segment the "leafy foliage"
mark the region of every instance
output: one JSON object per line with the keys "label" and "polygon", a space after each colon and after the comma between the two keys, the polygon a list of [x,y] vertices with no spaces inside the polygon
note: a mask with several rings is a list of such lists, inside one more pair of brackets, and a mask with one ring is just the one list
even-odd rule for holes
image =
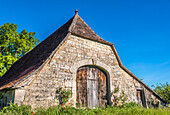
{"label": "leafy foliage", "polygon": [[73,95],[72,94],[71,91],[69,91],[65,89],[64,90],[61,86],[60,88],[57,88],[56,92],[56,96],[59,101],[60,104],[63,105],[67,103],[69,98]]}
{"label": "leafy foliage", "polygon": [[126,94],[125,94],[123,90],[122,90],[120,95],[118,97],[117,94],[119,91],[120,90],[119,87],[116,87],[114,90],[112,96],[113,94],[113,101],[112,99],[113,105],[114,106],[119,106],[125,104],[125,103],[127,100],[128,99]]}
{"label": "leafy foliage", "polygon": [[31,106],[29,106],[23,105],[19,106],[16,104],[10,104],[10,106],[6,107],[5,107],[0,111],[0,115],[5,115],[3,114],[8,115],[31,115]]}
{"label": "leafy foliage", "polygon": [[164,84],[157,84],[156,87],[153,85],[151,86],[155,89],[153,90],[164,99],[168,102],[166,103],[169,103],[170,105],[170,84],[168,84],[168,82]]}
{"label": "leafy foliage", "polygon": [[123,108],[127,107],[125,108],[136,107],[142,107],[140,105],[135,102],[131,102],[129,103],[125,103],[120,106],[121,107],[125,107]]}
{"label": "leafy foliage", "polygon": [[76,108],[69,106],[63,106],[65,107],[58,105],[60,106],[54,106],[47,108],[49,109],[41,108],[40,108],[32,110],[30,106],[26,106],[24,105],[18,106],[15,104],[11,105],[8,107],[3,108],[0,112],[0,115],[33,115],[31,114],[39,115],[163,115],[169,115],[170,111],[170,108],[160,108],[162,109],[148,108],[150,109],[140,107],[133,103],[128,103],[130,104],[126,104],[126,106],[116,107],[109,106],[106,108],[98,108],[94,109],[84,108]]}
{"label": "leafy foliage", "polygon": [[13,24],[7,23],[3,24],[5,25],[0,26],[0,78],[11,66],[11,65],[21,57],[28,52],[39,43],[39,40],[36,38],[35,33],[36,32],[29,32],[25,30],[25,29],[20,32],[22,33],[17,32],[17,25],[12,23]]}

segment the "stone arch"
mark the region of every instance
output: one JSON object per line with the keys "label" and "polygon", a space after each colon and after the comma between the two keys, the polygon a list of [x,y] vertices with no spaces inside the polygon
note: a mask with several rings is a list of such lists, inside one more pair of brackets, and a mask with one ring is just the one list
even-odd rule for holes
{"label": "stone arch", "polygon": [[[112,82],[111,78],[112,74],[111,69],[109,66],[102,62],[97,60],[91,59],[85,59],[87,60],[83,60],[75,62],[71,67],[70,70],[72,74],[72,93],[73,93],[72,97],[77,97],[76,94],[76,76],[78,68],[86,65],[94,66],[99,68],[106,72],[107,77],[108,81],[107,79],[108,85],[108,93],[109,97],[108,97],[109,99],[108,104],[112,103],[111,102],[110,96],[110,92],[112,88],[111,85],[112,87],[111,80]],[[72,98],[72,99],[74,103],[75,106],[76,103],[76,98]]]}

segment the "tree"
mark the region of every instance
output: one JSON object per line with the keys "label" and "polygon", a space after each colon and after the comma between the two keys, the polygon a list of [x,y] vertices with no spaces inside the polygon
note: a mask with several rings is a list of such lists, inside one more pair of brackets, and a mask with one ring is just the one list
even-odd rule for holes
{"label": "tree", "polygon": [[39,42],[35,35],[35,32],[29,32],[24,29],[20,32],[21,33],[17,32],[17,25],[12,23],[13,24],[7,23],[3,24],[5,25],[0,26],[0,77],[10,68],[12,64],[25,54],[35,47]]}
{"label": "tree", "polygon": [[151,86],[155,89],[153,90],[164,99],[166,100],[169,105],[170,103],[170,84],[168,84],[168,82],[164,84],[157,84],[156,87],[153,85]]}

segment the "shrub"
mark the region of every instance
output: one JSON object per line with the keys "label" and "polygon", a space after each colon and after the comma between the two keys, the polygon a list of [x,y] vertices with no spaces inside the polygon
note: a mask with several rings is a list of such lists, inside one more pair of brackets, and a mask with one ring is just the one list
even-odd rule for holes
{"label": "shrub", "polygon": [[10,114],[15,115],[31,115],[32,110],[31,112],[31,106],[29,106],[23,105],[19,106],[16,104],[10,104],[10,106],[6,107],[5,107],[0,111],[0,115],[4,114],[3,115],[6,113],[7,115],[9,114],[12,115]]}
{"label": "shrub", "polygon": [[69,99],[72,95],[71,91],[65,90],[67,89],[63,89],[62,87],[58,88],[56,90],[56,97],[59,101],[60,105],[63,105],[67,103]]}

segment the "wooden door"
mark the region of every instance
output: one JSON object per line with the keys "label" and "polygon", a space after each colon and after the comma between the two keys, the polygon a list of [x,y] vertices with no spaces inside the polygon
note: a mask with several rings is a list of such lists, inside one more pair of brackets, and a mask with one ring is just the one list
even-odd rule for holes
{"label": "wooden door", "polygon": [[141,105],[142,106],[141,93],[141,91],[139,90],[137,90],[137,103]]}
{"label": "wooden door", "polygon": [[85,67],[80,67],[77,72],[77,80],[76,78],[77,86],[77,105],[80,105],[82,107],[88,107],[92,108],[100,106],[105,106],[107,103],[107,92],[106,79],[106,75],[101,69],[91,66],[83,66]]}
{"label": "wooden door", "polygon": [[137,103],[144,107],[146,107],[146,104],[144,92],[143,90],[137,90]]}

